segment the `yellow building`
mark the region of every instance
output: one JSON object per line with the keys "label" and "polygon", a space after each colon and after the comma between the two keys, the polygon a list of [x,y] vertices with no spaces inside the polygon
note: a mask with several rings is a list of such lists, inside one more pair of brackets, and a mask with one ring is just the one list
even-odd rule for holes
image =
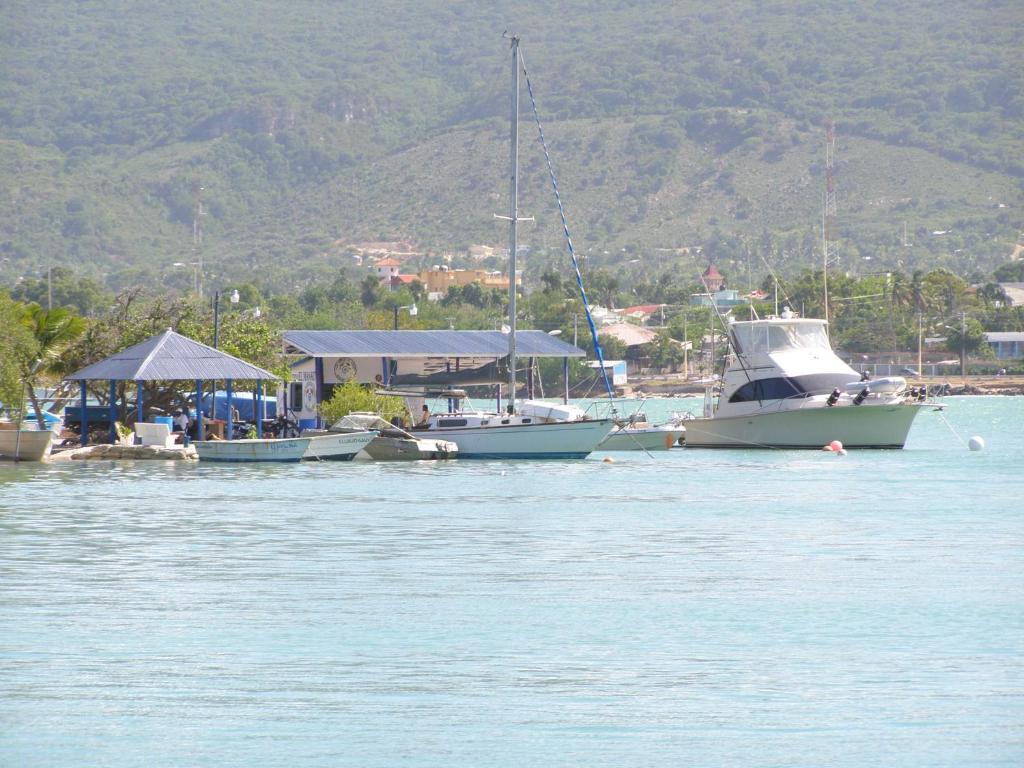
{"label": "yellow building", "polygon": [[[445,296],[452,285],[461,287],[475,283],[485,288],[495,288],[507,291],[509,287],[508,277],[499,272],[480,269],[451,269],[446,266],[435,266],[430,269],[419,272],[417,278],[425,287],[428,299],[437,300]],[[517,285],[521,284],[522,280],[521,275],[517,275]]]}

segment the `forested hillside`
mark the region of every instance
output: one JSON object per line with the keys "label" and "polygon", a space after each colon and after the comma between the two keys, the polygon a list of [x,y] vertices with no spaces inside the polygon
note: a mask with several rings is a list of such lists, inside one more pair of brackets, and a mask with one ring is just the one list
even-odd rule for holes
{"label": "forested hillside", "polygon": [[[477,3],[189,0],[170,3],[99,0],[83,3],[10,0],[0,10],[0,279],[6,285],[53,265],[70,265],[113,287],[140,282],[189,285],[193,274],[172,264],[193,261],[193,217],[201,194],[202,259],[205,279],[243,272],[269,285],[291,288],[350,263],[345,245],[367,239],[408,239],[425,251],[456,250],[474,242],[501,244],[505,236],[492,215],[506,205],[508,50],[502,30],[519,32],[577,242],[598,263],[671,264],[677,248],[698,245],[713,259],[750,263],[763,257],[785,273],[816,262],[824,183],[824,119],[837,125],[838,264],[845,271],[944,266],[987,273],[1007,258],[1024,223],[1024,92],[1019,44],[1024,15],[1019,2],[810,3],[787,2],[709,4],[687,0],[551,3],[482,1]],[[538,272],[559,255],[561,232],[524,98],[522,211],[538,219],[522,233],[536,255],[526,267]]]}

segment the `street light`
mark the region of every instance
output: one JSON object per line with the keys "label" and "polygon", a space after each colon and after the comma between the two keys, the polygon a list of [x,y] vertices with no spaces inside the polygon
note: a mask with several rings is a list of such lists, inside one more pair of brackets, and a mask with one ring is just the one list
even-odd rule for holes
{"label": "street light", "polygon": [[394,315],[393,326],[394,330],[399,330],[399,310],[408,310],[410,316],[413,317],[417,316],[418,312],[417,305],[414,303],[410,305],[395,306],[393,309]]}
{"label": "street light", "polygon": [[[218,349],[219,339],[219,307],[221,291],[215,291],[214,302],[214,341],[213,345],[214,349]],[[235,288],[230,295],[229,300],[232,305],[237,305],[240,300],[239,292]]]}
{"label": "street light", "polygon": [[199,273],[202,267],[201,262],[196,261],[194,262],[174,262],[171,266],[178,267],[191,267],[193,271],[193,289],[195,294],[199,295]]}
{"label": "street light", "polygon": [[[961,351],[960,355],[961,365],[961,377],[965,379],[966,377],[966,312],[961,312],[961,325],[960,329],[961,339]],[[944,324],[944,327],[950,330],[957,330],[955,327]]]}

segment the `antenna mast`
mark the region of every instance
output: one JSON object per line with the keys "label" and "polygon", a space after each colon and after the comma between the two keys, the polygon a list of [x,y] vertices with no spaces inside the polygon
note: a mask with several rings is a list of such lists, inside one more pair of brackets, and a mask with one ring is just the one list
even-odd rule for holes
{"label": "antenna mast", "polygon": [[196,185],[194,193],[195,205],[193,223],[193,250],[194,290],[198,297],[202,299],[203,279],[202,248],[202,240],[201,217],[205,214],[202,204],[203,187]]}
{"label": "antenna mast", "polygon": [[826,182],[823,215],[823,273],[824,295],[824,319],[829,323],[828,282],[827,275],[830,258],[830,243],[834,241],[834,226],[836,214],[836,200],[834,182],[835,135],[833,122],[830,118],[825,121],[826,132],[825,159],[825,176]]}

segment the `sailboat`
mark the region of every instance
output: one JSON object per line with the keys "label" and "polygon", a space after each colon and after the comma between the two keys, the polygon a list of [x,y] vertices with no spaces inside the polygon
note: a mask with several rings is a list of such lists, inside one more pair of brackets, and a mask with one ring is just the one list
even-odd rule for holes
{"label": "sailboat", "polygon": [[518,207],[518,136],[520,76],[519,37],[511,36],[512,80],[510,147],[509,270],[508,365],[508,403],[505,413],[455,411],[451,413],[433,413],[420,428],[457,443],[459,459],[580,459],[590,454],[615,426],[611,419],[592,419],[582,409],[566,404],[559,405],[528,400],[516,405],[516,274]]}

